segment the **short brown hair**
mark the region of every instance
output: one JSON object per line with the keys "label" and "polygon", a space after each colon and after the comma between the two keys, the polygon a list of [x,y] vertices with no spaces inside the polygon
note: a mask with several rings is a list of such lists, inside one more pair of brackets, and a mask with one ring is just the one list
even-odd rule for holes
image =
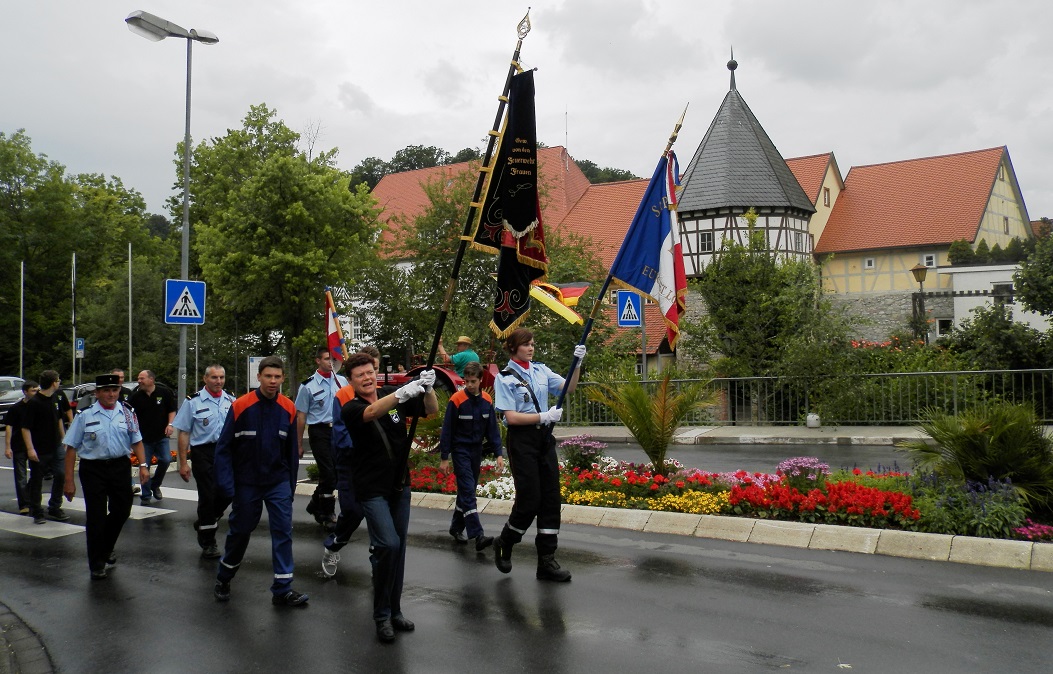
{"label": "short brown hair", "polygon": [[378,361],[382,358],[379,350],[375,346],[368,345],[361,348],[360,351],[361,352],[369,355]]}
{"label": "short brown hair", "polygon": [[463,378],[473,377],[481,379],[482,378],[483,370],[482,365],[477,361],[471,361],[464,366],[463,373]]}
{"label": "short brown hair", "polygon": [[351,355],[345,363],[345,370],[349,375],[353,369],[365,365],[375,367],[375,360],[373,356],[364,352],[360,352]]}
{"label": "short brown hair", "polygon": [[263,358],[259,363],[257,373],[262,374],[263,370],[268,367],[280,369],[284,374],[284,362],[280,357],[272,355]]}
{"label": "short brown hair", "polygon": [[505,350],[513,356],[519,347],[532,341],[534,337],[533,332],[525,328],[516,328],[506,339],[504,345]]}

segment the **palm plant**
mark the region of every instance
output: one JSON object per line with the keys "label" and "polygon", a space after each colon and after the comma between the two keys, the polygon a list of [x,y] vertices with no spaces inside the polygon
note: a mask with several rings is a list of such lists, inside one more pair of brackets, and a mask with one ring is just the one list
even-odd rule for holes
{"label": "palm plant", "polygon": [[1029,406],[998,402],[979,404],[955,416],[933,408],[926,411],[927,421],[920,427],[936,444],[920,440],[900,444],[908,451],[919,470],[933,470],[940,475],[963,481],[986,482],[991,478],[1010,481],[1021,497],[1033,509],[1050,509],[1053,505],[1053,440],[1046,435],[1034,410]]}
{"label": "palm plant", "polygon": [[665,458],[668,447],[676,431],[690,413],[712,402],[714,395],[704,392],[709,381],[697,381],[680,386],[671,382],[674,373],[667,369],[652,387],[644,384],[634,373],[622,381],[609,380],[588,386],[586,394],[590,400],[608,407],[626,427],[651,461],[655,472],[663,475],[667,473]]}

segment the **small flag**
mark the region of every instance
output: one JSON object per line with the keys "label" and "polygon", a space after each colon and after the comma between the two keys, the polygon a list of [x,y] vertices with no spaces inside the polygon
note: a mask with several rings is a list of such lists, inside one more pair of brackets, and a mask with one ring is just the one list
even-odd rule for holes
{"label": "small flag", "polygon": [[331,292],[327,288],[326,292],[327,342],[328,348],[334,362],[334,369],[339,370],[343,362],[347,356],[347,351],[344,339],[339,322],[339,315],[336,311]]}
{"label": "small flag", "polygon": [[645,295],[657,303],[665,319],[669,347],[674,348],[679,335],[679,317],[685,311],[687,286],[676,212],[676,190],[679,185],[678,165],[674,152],[668,151],[661,158],[615,260],[610,273],[612,284]]}

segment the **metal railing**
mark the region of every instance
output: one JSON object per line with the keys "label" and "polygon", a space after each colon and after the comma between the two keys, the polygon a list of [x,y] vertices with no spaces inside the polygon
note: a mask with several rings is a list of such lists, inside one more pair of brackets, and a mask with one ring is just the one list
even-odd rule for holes
{"label": "metal railing", "polygon": [[[818,414],[824,424],[859,425],[913,425],[923,422],[927,409],[938,409],[954,415],[987,400],[1031,404],[1044,424],[1053,425],[1053,369],[1032,369],[868,374],[852,374],[802,378],[755,377],[711,379],[705,389],[713,401],[688,418],[686,425],[803,425],[809,412]],[[617,425],[621,423],[609,409],[587,399],[587,390],[595,383],[583,382],[566,400],[564,422],[581,425]],[[677,387],[699,380],[673,380]],[[644,384],[653,387],[657,382],[649,381]]]}

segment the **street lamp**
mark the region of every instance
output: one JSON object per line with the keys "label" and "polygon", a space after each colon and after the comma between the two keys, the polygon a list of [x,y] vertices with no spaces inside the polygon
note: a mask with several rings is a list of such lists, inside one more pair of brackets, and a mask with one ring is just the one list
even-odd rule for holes
{"label": "street lamp", "polygon": [[[192,43],[196,41],[208,45],[216,44],[220,39],[210,31],[193,29],[189,31],[176,24],[138,9],[127,16],[126,23],[129,29],[134,33],[155,42],[171,37],[185,39],[187,46],[185,129],[183,155],[182,245],[181,250],[181,279],[188,280],[189,275],[189,183],[190,149],[191,77],[192,69]],[[181,324],[180,331],[178,384],[177,400],[182,401],[186,398],[187,378],[186,365],[187,325]]]}
{"label": "street lamp", "polygon": [[926,277],[928,268],[922,264],[918,264],[911,269],[914,279],[919,283],[920,289],[916,297],[916,301],[913,303],[915,330],[923,333],[924,343],[927,345],[929,341],[927,325],[925,321],[924,292],[924,281]]}

